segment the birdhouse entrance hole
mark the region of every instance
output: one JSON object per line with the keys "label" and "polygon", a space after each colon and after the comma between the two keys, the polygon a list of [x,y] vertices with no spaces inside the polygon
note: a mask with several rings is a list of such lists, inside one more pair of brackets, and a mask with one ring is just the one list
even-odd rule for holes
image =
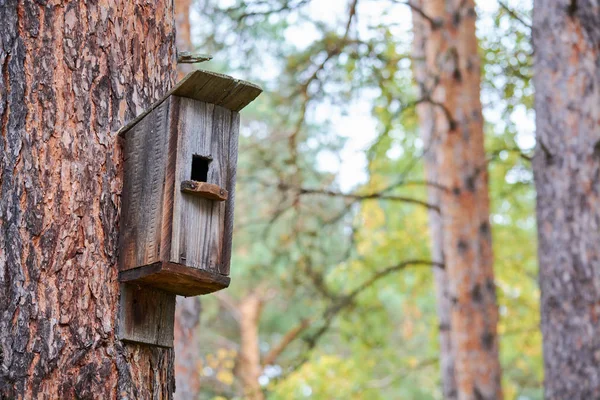
{"label": "birdhouse entrance hole", "polygon": [[212,160],[210,157],[206,157],[197,155],[194,155],[192,161],[191,176],[191,180],[201,182],[207,182],[208,173],[209,165]]}

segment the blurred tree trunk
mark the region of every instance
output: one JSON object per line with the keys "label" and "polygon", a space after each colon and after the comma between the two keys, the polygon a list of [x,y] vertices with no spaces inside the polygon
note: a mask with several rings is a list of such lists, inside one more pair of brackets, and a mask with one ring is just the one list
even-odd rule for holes
{"label": "blurred tree trunk", "polygon": [[239,316],[240,340],[240,348],[236,365],[236,374],[242,383],[244,392],[245,398],[251,400],[263,400],[264,396],[259,383],[259,378],[262,371],[262,367],[260,358],[259,335],[259,324],[263,303],[263,298],[255,291],[244,297],[240,302],[238,306]]}
{"label": "blurred tree trunk", "polygon": [[188,400],[197,399],[200,393],[200,383],[202,363],[201,358],[199,332],[201,309],[201,304],[198,297],[184,297],[178,296],[175,315],[174,340],[176,389],[175,399]]}
{"label": "blurred tree trunk", "polygon": [[[451,307],[447,274],[444,269],[434,268],[433,270],[436,292],[437,311],[439,326],[440,360],[441,380],[444,399],[453,400],[457,398],[457,392],[455,374],[455,358],[452,346],[451,329]],[[413,49],[412,53],[413,67],[413,74],[418,87],[419,96],[423,97],[428,95],[425,88],[432,78],[425,59],[427,38],[429,31],[429,22],[413,9],[412,15],[413,21]],[[419,118],[420,134],[424,144],[431,149],[424,156],[426,181],[439,184],[439,175],[437,169],[438,163],[434,149],[439,145],[435,131],[434,115],[435,111],[430,103],[424,102],[417,105],[417,113]],[[435,211],[429,211],[429,224],[431,243],[431,251],[432,261],[444,263],[442,221],[440,213]],[[440,188],[431,185],[428,189],[428,202],[440,208]],[[423,0],[415,0],[414,4],[420,10],[423,6]]]}
{"label": "blurred tree trunk", "polygon": [[[200,337],[200,324],[201,302],[199,297],[184,297],[178,296],[175,312],[174,338],[176,389],[175,398],[179,400],[188,400],[197,399],[200,393],[201,364]],[[191,49],[190,23],[189,18],[192,0],[175,0],[176,41],[177,49],[187,51]],[[194,68],[191,64],[178,64],[178,79],[181,79]]]}
{"label": "blurred tree trunk", "polygon": [[[473,0],[423,0],[421,7],[413,7],[414,11],[419,13],[422,32],[418,32],[417,40],[424,40],[424,64],[416,59],[422,103],[427,107],[419,107],[427,151],[426,166],[429,179],[437,179],[445,189],[429,195],[440,204],[442,233],[438,232],[440,221],[435,218],[431,222],[434,246],[441,239],[443,243],[442,249],[434,248],[434,257],[444,257],[450,302],[451,326],[451,353],[454,349],[454,363],[457,395],[459,399],[502,399],[500,362],[499,364],[497,330],[498,314],[494,280],[491,232],[489,220],[489,202],[487,165],[484,149],[483,121],[480,97],[480,63],[475,28],[476,13]],[[448,306],[442,299],[441,310]],[[440,290],[443,297],[443,282]]]}
{"label": "blurred tree trunk", "polygon": [[0,7],[0,180],[0,398],[141,398],[171,398],[174,388],[173,351],[157,347],[125,344],[115,338],[119,292],[116,263],[122,163],[116,132],[123,123],[141,112],[169,89],[175,78],[174,22],[171,1],[114,0],[110,3],[58,1],[50,2],[4,0]]}
{"label": "blurred tree trunk", "polygon": [[[191,32],[190,13],[192,2],[192,0],[174,0],[175,13],[175,17],[177,29],[176,41],[177,49],[180,51],[193,51],[193,47],[191,39]],[[178,64],[178,77],[181,79],[190,72],[195,69],[193,64]]]}
{"label": "blurred tree trunk", "polygon": [[568,1],[536,0],[534,4],[533,34],[535,47],[534,72],[537,144],[533,165],[537,194],[537,206],[541,299],[541,307],[545,376],[545,398],[550,399],[600,399],[600,130],[600,5],[590,0]]}

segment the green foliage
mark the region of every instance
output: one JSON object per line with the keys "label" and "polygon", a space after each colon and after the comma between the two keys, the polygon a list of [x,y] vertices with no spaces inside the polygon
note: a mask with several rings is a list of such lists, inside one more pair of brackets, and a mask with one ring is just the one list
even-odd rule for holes
{"label": "green foliage", "polygon": [[[324,169],[320,160],[324,154],[340,154],[346,139],[335,134],[334,118],[319,117],[320,109],[343,116],[352,101],[369,106],[378,131],[367,151],[368,181],[352,191],[362,196],[388,189],[386,194],[426,200],[421,162],[424,144],[420,141],[414,105],[417,100],[410,69],[411,37],[385,16],[403,5],[386,4],[379,19],[360,25],[355,20],[346,31],[345,14],[333,21],[320,18],[307,0],[239,0],[224,10],[216,0],[198,1],[202,28],[200,42],[202,51],[217,55],[211,67],[262,83],[267,91],[250,109],[244,111],[238,175],[232,285],[227,293],[238,300],[257,287],[277,293],[266,305],[260,321],[261,347],[265,353],[302,319],[311,318],[312,326],[281,355],[275,367],[265,371],[263,383],[269,398],[359,399],[440,399],[436,308],[430,266],[410,266],[376,281],[347,303],[344,297],[383,269],[408,259],[429,259],[427,209],[403,202],[376,199],[360,201],[335,195],[342,192],[336,174]],[[501,356],[506,399],[541,399],[542,364],[539,326],[534,197],[530,164],[531,134],[522,130],[522,119],[532,110],[531,51],[528,28],[500,7],[483,15],[479,27],[484,81],[482,87],[489,161],[495,265],[500,309]],[[230,398],[240,393],[232,379],[233,365],[226,361],[240,346],[236,323],[212,295],[203,299],[203,327],[208,361],[223,356],[222,367],[205,372],[206,397],[219,393]],[[312,40],[302,45],[288,39],[293,29],[304,29]],[[513,10],[526,19],[532,4]],[[302,193],[304,187],[332,193]],[[369,6],[359,3],[358,20]]]}

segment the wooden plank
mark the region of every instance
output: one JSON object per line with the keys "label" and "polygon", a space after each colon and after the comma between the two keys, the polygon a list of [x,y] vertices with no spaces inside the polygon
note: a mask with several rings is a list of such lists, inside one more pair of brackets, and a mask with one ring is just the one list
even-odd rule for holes
{"label": "wooden plank", "polygon": [[178,126],[179,114],[179,98],[172,95],[169,99],[169,117],[168,148],[166,160],[165,184],[163,199],[163,208],[161,230],[160,261],[167,261],[170,259],[173,236],[173,219],[175,203],[175,189],[177,153],[179,138]]}
{"label": "wooden plank", "polygon": [[201,70],[197,70],[190,73],[179,82],[168,92],[160,99],[149,108],[129,122],[118,131],[119,135],[125,136],[127,132],[147,115],[162,104],[168,97],[172,95],[215,104],[221,106],[230,110],[238,112],[246,106],[262,93],[262,89],[258,86],[246,81],[235,79],[229,76],[208,71]]}
{"label": "wooden plank", "polygon": [[191,180],[187,180],[182,182],[181,183],[181,190],[182,192],[197,196],[216,201],[223,201],[227,200],[228,196],[228,191],[225,189],[217,185],[204,182],[193,181]]}
{"label": "wooden plank", "polygon": [[193,296],[211,293],[225,288],[229,286],[230,278],[217,273],[213,273],[202,269],[193,268],[180,264],[165,262],[156,263],[120,272],[119,277],[120,281],[155,287],[170,293],[186,296]]}
{"label": "wooden plank", "polygon": [[221,269],[218,271],[224,275],[229,275],[230,271],[230,263],[231,259],[234,221],[235,195],[235,190],[237,170],[239,132],[240,120],[240,114],[232,111],[231,118],[228,152],[228,160],[227,164],[228,168],[226,185],[225,187],[229,194],[228,200],[226,204],[224,221],[223,244]]}
{"label": "wooden plank", "polygon": [[169,117],[169,101],[163,103],[144,118],[134,127],[124,140],[124,183],[122,195],[122,206],[120,230],[120,251],[119,264],[121,269],[125,269],[148,264],[159,260],[163,221],[162,216],[167,152],[167,132]]}
{"label": "wooden plank", "polygon": [[172,348],[174,337],[174,319],[176,299],[175,294],[170,293],[149,287],[122,283],[120,286],[121,292],[119,311],[119,320],[117,336],[120,340],[157,346]]}
{"label": "wooden plank", "polygon": [[[207,183],[225,187],[228,171],[228,151],[231,111],[220,107],[190,99],[179,98],[179,144],[175,175],[177,183],[190,180],[193,155],[212,159],[207,176]],[[170,261],[216,272],[219,272],[222,262],[222,242],[224,227],[225,203],[186,195],[177,190],[174,195],[173,236]]]}
{"label": "wooden plank", "polygon": [[229,76],[208,71],[198,70],[187,75],[171,92],[171,94],[218,105],[233,111],[240,111],[257,97],[263,90],[256,85],[242,80],[235,79]]}

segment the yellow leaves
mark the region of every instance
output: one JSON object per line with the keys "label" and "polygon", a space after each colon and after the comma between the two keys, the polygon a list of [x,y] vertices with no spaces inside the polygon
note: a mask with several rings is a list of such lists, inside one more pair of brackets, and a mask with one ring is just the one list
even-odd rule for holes
{"label": "yellow leaves", "polygon": [[418,367],[419,361],[416,357],[411,357],[406,361],[408,361],[408,365],[412,368]]}
{"label": "yellow leaves", "polygon": [[233,384],[234,378],[234,376],[232,372],[228,370],[219,370],[216,375],[217,380],[225,384],[229,385]]}
{"label": "yellow leaves", "polygon": [[284,380],[274,386],[271,398],[276,399],[302,399],[308,397],[318,399],[360,399],[369,398],[368,390],[363,380],[368,378],[368,367],[375,365],[372,360],[358,362],[353,359],[346,359],[333,355],[322,355],[305,364],[297,371]]}
{"label": "yellow leaves", "polygon": [[206,365],[210,370],[210,375],[212,375],[220,382],[226,385],[232,385],[235,379],[233,371],[235,364],[235,359],[238,353],[234,350],[225,348],[218,348],[215,353],[210,353],[206,355]]}

